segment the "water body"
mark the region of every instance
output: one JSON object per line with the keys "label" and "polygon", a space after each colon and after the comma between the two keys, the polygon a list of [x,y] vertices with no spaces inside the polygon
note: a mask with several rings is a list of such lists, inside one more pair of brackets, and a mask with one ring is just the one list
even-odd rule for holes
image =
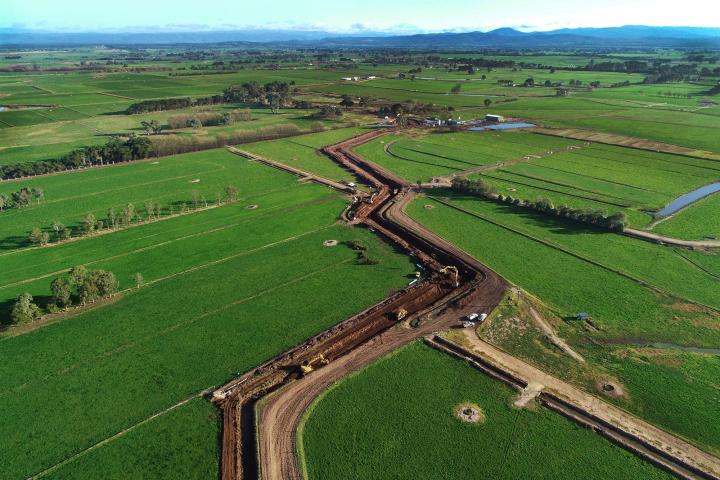
{"label": "water body", "polygon": [[473,127],[468,129],[468,131],[481,131],[479,132],[490,130],[496,131],[509,130],[515,129],[536,127],[536,125],[528,123],[503,123],[505,124],[490,125],[478,127]]}
{"label": "water body", "polygon": [[717,182],[701,187],[692,192],[682,195],[657,212],[657,214],[665,216],[673,214],[690,204],[719,191],[720,191],[720,182]]}
{"label": "water body", "polygon": [[3,106],[0,106],[0,112],[7,110],[7,107]]}

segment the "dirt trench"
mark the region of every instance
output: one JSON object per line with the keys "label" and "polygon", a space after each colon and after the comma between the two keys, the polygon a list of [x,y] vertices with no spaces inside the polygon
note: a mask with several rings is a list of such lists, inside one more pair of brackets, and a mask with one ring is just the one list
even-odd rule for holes
{"label": "dirt trench", "polygon": [[[251,478],[296,478],[299,473],[295,456],[294,433],[304,409],[293,403],[298,400],[306,407],[327,385],[326,381],[333,381],[414,339],[457,321],[459,311],[481,298],[485,309],[490,310],[501,300],[507,287],[505,281],[466,254],[409,219],[401,209],[412,197],[409,183],[397,176],[374,165],[352,152],[351,148],[371,140],[386,132],[374,131],[323,149],[324,153],[377,190],[371,195],[357,195],[349,210],[352,225],[363,226],[375,231],[417,259],[426,268],[426,278],[314,337],[230,382],[214,392],[213,400],[221,409],[223,420],[221,467],[221,478],[225,480]],[[273,403],[289,398],[279,393],[271,396],[265,412],[273,405],[289,405],[291,411],[279,416],[277,421],[270,421],[264,412],[260,419],[255,418],[255,406],[259,400],[277,391],[286,392],[296,390],[290,403]],[[300,366],[320,356],[330,363],[305,376],[300,375]],[[457,277],[440,272],[447,264],[457,268]],[[260,429],[260,444],[256,436],[256,427]],[[290,173],[298,175],[304,173],[288,169]],[[328,185],[324,179],[314,179]]]}

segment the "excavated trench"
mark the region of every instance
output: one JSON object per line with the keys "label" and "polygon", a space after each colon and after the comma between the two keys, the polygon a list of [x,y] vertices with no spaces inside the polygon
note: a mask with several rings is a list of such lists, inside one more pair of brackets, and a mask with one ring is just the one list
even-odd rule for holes
{"label": "excavated trench", "polygon": [[[403,198],[410,184],[395,175],[376,171],[361,158],[348,150],[385,132],[371,132],[343,143],[326,148],[322,151],[377,189],[372,196],[358,196],[348,212],[353,225],[363,225],[380,234],[412,256],[425,267],[428,273],[427,277],[351,318],[327,330],[232,381],[214,392],[212,400],[220,407],[223,418],[221,478],[225,480],[259,477],[255,407],[260,399],[302,376],[300,365],[310,364],[320,357],[325,363],[334,361],[404,320],[416,319],[446,302],[461,303],[464,296],[486,278],[483,272],[461,261],[452,253],[423,237],[422,232],[413,231],[393,220],[387,213],[397,198]],[[457,267],[457,274],[440,272],[447,265]],[[505,289],[503,282],[498,282],[499,289]]]}

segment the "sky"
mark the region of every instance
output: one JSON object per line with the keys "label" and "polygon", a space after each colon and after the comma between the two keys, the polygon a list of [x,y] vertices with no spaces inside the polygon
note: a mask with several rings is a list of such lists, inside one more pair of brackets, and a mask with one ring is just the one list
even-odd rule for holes
{"label": "sky", "polygon": [[165,31],[233,30],[249,28],[322,30],[336,32],[381,31],[399,33],[450,31],[488,30],[501,27],[512,27],[527,31],[574,27],[598,27],[627,25],[696,26],[720,27],[720,13],[715,0],[606,0],[599,2],[582,2],[566,0],[263,0],[125,0],[114,2],[103,0],[0,0],[0,27],[69,31]]}

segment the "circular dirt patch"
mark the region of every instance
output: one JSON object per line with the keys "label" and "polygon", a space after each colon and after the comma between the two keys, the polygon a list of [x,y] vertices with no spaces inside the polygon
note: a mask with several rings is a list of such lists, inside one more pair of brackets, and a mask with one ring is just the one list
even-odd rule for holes
{"label": "circular dirt patch", "polygon": [[618,382],[606,379],[604,379],[597,382],[596,387],[599,392],[603,395],[616,398],[625,396],[624,390]]}
{"label": "circular dirt patch", "polygon": [[258,207],[258,205],[257,204],[254,204],[246,206],[246,209],[251,210],[257,209]]}
{"label": "circular dirt patch", "polygon": [[433,205],[427,204],[423,207],[426,209],[433,209],[434,207]]}
{"label": "circular dirt patch", "polygon": [[326,240],[323,242],[323,246],[329,247],[333,247],[338,245],[338,241],[336,240]]}
{"label": "circular dirt patch", "polygon": [[463,422],[475,424],[482,423],[487,419],[481,407],[473,403],[464,403],[456,406],[454,409],[454,413],[457,418]]}

